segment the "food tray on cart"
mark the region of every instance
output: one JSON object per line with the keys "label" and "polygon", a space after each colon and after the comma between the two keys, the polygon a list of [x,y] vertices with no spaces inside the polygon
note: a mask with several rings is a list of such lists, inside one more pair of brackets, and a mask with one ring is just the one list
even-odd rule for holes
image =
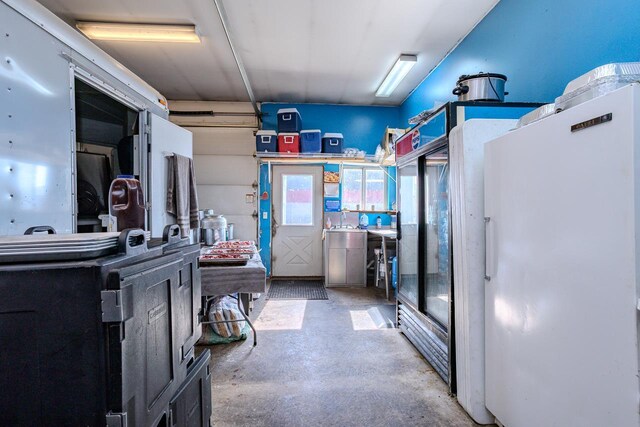
{"label": "food tray on cart", "polygon": [[249,260],[251,259],[251,255],[241,254],[205,254],[200,256],[200,265],[218,266],[222,265],[231,266],[231,265],[238,266],[246,265]]}
{"label": "food tray on cart", "polygon": [[225,248],[211,247],[212,248],[207,248],[202,251],[202,255],[220,255],[224,254],[233,255],[241,255],[239,254],[248,255],[253,255],[257,253],[256,247],[254,247]]}
{"label": "food tray on cart", "polygon": [[214,248],[225,249],[237,249],[256,248],[254,241],[220,241],[213,245]]}

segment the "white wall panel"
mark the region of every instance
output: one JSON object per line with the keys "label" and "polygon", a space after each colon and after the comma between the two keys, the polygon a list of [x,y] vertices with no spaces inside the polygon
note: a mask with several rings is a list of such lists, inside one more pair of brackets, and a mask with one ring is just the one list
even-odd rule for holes
{"label": "white wall panel", "polygon": [[[180,124],[193,133],[194,160],[200,209],[212,209],[218,214],[224,215],[229,223],[234,223],[234,234],[237,239],[255,240],[257,236],[257,221],[252,215],[257,209],[257,194],[252,184],[257,181],[257,163],[254,157],[255,147],[255,138],[254,133],[257,128],[256,117],[252,116],[253,110],[250,103],[240,103],[197,101],[169,101],[170,109],[174,111],[213,111],[213,116],[185,116],[171,115],[170,119],[175,123]],[[254,196],[247,204],[247,195]],[[226,113],[216,117],[215,113]]]}
{"label": "white wall panel", "polygon": [[253,157],[243,156],[197,155],[194,160],[197,184],[200,185],[208,185],[212,184],[219,185],[252,185],[257,179],[257,162]]}
{"label": "white wall panel", "polygon": [[253,203],[246,203],[246,194],[254,194],[254,189],[250,186],[209,185],[198,185],[198,191],[199,203],[202,208],[211,208],[218,214],[228,215],[239,214],[251,215],[256,208],[255,197]]}
{"label": "white wall panel", "polygon": [[225,215],[225,217],[229,223],[234,223],[234,239],[245,240],[251,240],[255,241],[257,233],[257,226],[256,222],[254,218],[250,216],[236,215]]}
{"label": "white wall panel", "polygon": [[220,155],[239,155],[252,156],[255,151],[255,129],[249,128],[226,128],[204,127],[186,127],[194,134],[194,155],[202,155],[213,154]]}

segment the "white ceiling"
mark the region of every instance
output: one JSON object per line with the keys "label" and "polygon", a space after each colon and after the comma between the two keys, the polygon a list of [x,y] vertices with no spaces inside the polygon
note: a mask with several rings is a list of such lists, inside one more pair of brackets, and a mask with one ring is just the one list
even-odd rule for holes
{"label": "white ceiling", "polygon": [[[370,105],[377,104],[399,105],[456,44],[491,10],[498,0],[224,0],[231,36],[246,68],[251,85],[258,101],[333,103]],[[202,40],[201,44],[181,44],[99,41],[98,45],[170,99],[244,101],[248,99],[212,0],[38,0],[71,25],[77,20],[155,23],[195,23]],[[375,91],[401,53],[418,54],[417,64],[389,99],[374,98]]]}

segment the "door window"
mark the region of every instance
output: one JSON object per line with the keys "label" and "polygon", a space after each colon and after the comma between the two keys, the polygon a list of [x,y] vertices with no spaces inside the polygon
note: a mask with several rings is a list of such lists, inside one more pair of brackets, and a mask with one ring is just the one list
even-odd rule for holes
{"label": "door window", "polygon": [[282,179],[282,221],[284,225],[313,226],[313,185],[313,175],[299,174],[283,174]]}
{"label": "door window", "polygon": [[399,285],[399,293],[416,306],[418,305],[419,246],[419,187],[418,166],[417,161],[398,168],[399,182],[400,186],[399,193],[400,214],[399,219],[402,233],[402,237],[399,241],[399,253],[398,257],[400,278]]}
{"label": "door window", "polygon": [[427,157],[425,171],[425,223],[426,228],[425,255],[426,276],[425,278],[424,305],[427,315],[433,318],[446,328],[449,322],[449,294],[451,281],[450,248],[449,176],[448,161],[448,151],[446,150],[434,154]]}

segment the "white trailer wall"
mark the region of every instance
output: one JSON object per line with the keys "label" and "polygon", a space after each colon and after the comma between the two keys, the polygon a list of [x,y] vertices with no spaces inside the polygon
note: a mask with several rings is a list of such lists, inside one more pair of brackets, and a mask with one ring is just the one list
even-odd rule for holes
{"label": "white trailer wall", "polygon": [[[62,54],[71,55],[71,49],[0,1],[0,26],[2,33],[0,40],[1,63],[0,70],[0,235],[22,234],[29,226],[50,225],[60,233],[70,233],[73,227],[72,158],[71,153],[73,149],[70,111],[73,107],[71,93],[69,89],[70,77],[69,62]],[[30,54],[24,54],[27,47]]]}
{"label": "white trailer wall", "polygon": [[[162,118],[169,116],[162,95],[34,0],[0,0],[0,26],[2,33],[0,40],[0,184],[0,235],[22,234],[26,228],[37,225],[50,225],[60,233],[68,233],[74,230],[76,208],[75,191],[75,121],[74,78],[80,79],[140,113],[140,131],[143,146],[154,147],[147,135],[148,112]],[[141,150],[141,179],[146,186],[148,170],[146,155],[147,149]]]}
{"label": "white trailer wall", "polygon": [[223,214],[229,223],[234,223],[234,237],[243,240],[257,240],[257,234],[257,187],[258,171],[257,162],[254,156],[255,148],[255,138],[254,133],[258,128],[257,118],[253,115],[253,109],[250,103],[209,102],[205,101],[169,101],[170,111],[197,112],[213,111],[213,115],[196,114],[190,115],[170,115],[171,121],[186,128],[193,133],[193,150],[199,205],[201,209],[210,208],[217,214]]}

